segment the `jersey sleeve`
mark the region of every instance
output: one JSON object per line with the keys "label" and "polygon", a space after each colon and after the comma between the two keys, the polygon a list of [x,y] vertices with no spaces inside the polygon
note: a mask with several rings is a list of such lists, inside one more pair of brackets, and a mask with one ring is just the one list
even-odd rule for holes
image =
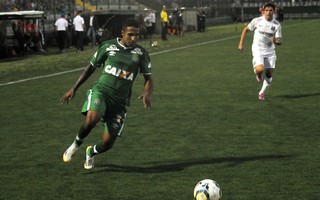
{"label": "jersey sleeve", "polygon": [[257,18],[253,19],[248,25],[248,27],[250,31],[254,31],[256,27]]}
{"label": "jersey sleeve", "polygon": [[280,24],[278,27],[278,28],[275,33],[275,38],[282,38],[282,29]]}
{"label": "jersey sleeve", "polygon": [[145,49],[143,54],[142,57],[142,58],[140,62],[140,73],[147,75],[151,75],[152,70],[151,66],[151,62],[150,57],[147,51]]}
{"label": "jersey sleeve", "polygon": [[108,56],[105,45],[101,45],[99,49],[97,50],[93,56],[90,61],[90,64],[95,67],[99,67],[104,63],[107,58],[107,54]]}

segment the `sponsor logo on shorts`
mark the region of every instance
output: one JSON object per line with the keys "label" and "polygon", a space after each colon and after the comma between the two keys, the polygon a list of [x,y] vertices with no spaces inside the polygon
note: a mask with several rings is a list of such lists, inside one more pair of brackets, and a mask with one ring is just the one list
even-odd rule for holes
{"label": "sponsor logo on shorts", "polygon": [[118,129],[119,127],[120,126],[116,123],[113,123],[112,125],[113,129]]}
{"label": "sponsor logo on shorts", "polygon": [[94,100],[94,104],[98,106],[100,106],[101,102],[99,98],[97,98]]}

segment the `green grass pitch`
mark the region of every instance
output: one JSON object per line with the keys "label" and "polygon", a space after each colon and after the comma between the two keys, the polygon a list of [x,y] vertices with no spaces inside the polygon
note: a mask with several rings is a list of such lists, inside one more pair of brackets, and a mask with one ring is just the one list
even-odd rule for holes
{"label": "green grass pitch", "polygon": [[[64,54],[55,54],[56,49],[49,49],[49,54],[28,56],[17,60],[0,62],[0,116],[1,176],[0,199],[7,200],[30,199],[38,199],[155,200],[171,199],[180,200],[193,199],[193,188],[198,181],[207,178],[216,180],[221,186],[224,200],[320,200],[320,78],[319,35],[320,20],[293,20],[282,23],[284,44],[277,48],[277,65],[272,84],[268,91],[264,102],[259,101],[257,97],[260,86],[256,81],[251,66],[251,50],[252,34],[248,35],[245,42],[245,51],[241,55],[237,50],[240,34],[244,24],[210,27],[203,33],[189,33],[181,37],[169,36],[169,42],[163,42],[156,36],[160,44],[157,48],[148,48],[151,55],[155,85],[151,111],[145,110],[141,102],[136,99],[143,90],[143,79],[139,76],[134,85],[132,104],[129,110],[123,136],[118,139],[113,149],[104,154],[96,156],[96,167],[90,171],[83,169],[86,147],[101,139],[102,124],[97,126],[74,157],[71,163],[65,164],[62,160],[62,154],[74,138],[83,120],[80,111],[87,90],[99,75],[99,70],[79,89],[75,98],[67,105],[61,105],[58,100],[75,82],[81,72],[80,68],[85,67],[95,50],[88,47],[84,53],[78,54],[71,50]],[[73,72],[52,76],[43,76],[75,69]],[[148,41],[141,41],[141,44],[147,47]]]}

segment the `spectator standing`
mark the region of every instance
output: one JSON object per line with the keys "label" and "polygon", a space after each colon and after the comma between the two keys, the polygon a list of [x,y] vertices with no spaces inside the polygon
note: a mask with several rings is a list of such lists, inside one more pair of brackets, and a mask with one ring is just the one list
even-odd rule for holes
{"label": "spectator standing", "polygon": [[6,37],[0,30],[0,59],[7,58],[9,54],[8,52],[8,48],[6,44]]}
{"label": "spectator standing", "polygon": [[167,34],[172,35],[170,34],[175,34],[174,23],[174,14],[173,12],[169,14],[168,17],[167,30]]}
{"label": "spectator standing", "polygon": [[150,40],[150,44],[151,44],[152,34],[152,23],[150,15],[152,13],[149,11],[146,15],[144,19],[144,23],[146,28],[147,34],[147,38],[148,36]]}
{"label": "spectator standing", "polygon": [[198,27],[197,29],[199,29],[196,31],[200,32],[204,32],[205,28],[205,19],[206,17],[204,12],[202,9],[198,11],[197,14],[197,21]]}
{"label": "spectator standing", "polygon": [[179,35],[183,35],[183,15],[181,10],[179,9],[177,9],[176,15],[175,20],[176,18],[176,34]]}
{"label": "spectator standing", "polygon": [[55,25],[55,29],[57,37],[57,42],[59,50],[58,53],[62,53],[66,51],[64,50],[65,46],[65,43],[67,36],[68,21],[65,19],[65,15],[63,13],[60,18],[56,20]]}
{"label": "spectator standing", "polygon": [[76,16],[73,21],[74,28],[75,32],[76,44],[76,50],[78,51],[82,51],[84,50],[83,43],[84,38],[85,34],[85,23],[83,17],[81,16],[82,12],[83,11],[78,11]]}
{"label": "spectator standing", "polygon": [[284,14],[283,7],[279,7],[279,22],[283,22],[284,18]]}
{"label": "spectator standing", "polygon": [[152,34],[156,34],[155,33],[156,20],[155,13],[152,11],[151,10],[149,15],[152,25]]}
{"label": "spectator standing", "polygon": [[162,10],[160,14],[161,22],[162,31],[161,32],[161,36],[162,40],[167,40],[166,34],[167,34],[168,19],[168,15],[166,11],[166,6],[164,6],[163,5]]}
{"label": "spectator standing", "polygon": [[144,20],[144,14],[141,13],[138,17],[137,22],[138,20],[139,26],[139,39],[146,39],[147,37],[147,32]]}
{"label": "spectator standing", "polygon": [[66,20],[68,21],[67,36],[66,44],[67,48],[69,48],[74,44],[73,41],[74,30],[73,27],[73,16],[72,18],[71,13],[68,13]]}
{"label": "spectator standing", "polygon": [[89,25],[87,33],[87,35],[90,39],[91,45],[94,46],[96,45],[96,30],[98,30],[98,23],[96,19],[96,17],[95,17],[93,12],[91,12],[89,21]]}

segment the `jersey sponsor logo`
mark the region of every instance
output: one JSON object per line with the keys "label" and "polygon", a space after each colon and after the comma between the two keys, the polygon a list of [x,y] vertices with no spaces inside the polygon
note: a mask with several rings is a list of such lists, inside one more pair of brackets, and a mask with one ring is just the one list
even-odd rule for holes
{"label": "jersey sponsor logo", "polygon": [[117,45],[110,45],[107,49],[106,47],[106,51],[119,51],[119,49],[115,46]]}
{"label": "jersey sponsor logo", "polygon": [[140,48],[136,48],[131,51],[132,57],[132,61],[135,62],[139,62],[139,55],[143,55],[143,53]]}
{"label": "jersey sponsor logo", "polygon": [[105,68],[105,72],[111,75],[118,77],[118,78],[132,81],[134,76],[134,73],[128,72],[124,70],[120,69],[115,68],[117,67],[112,67],[111,65],[107,65]]}
{"label": "jersey sponsor logo", "polygon": [[107,54],[110,56],[115,56],[116,52],[116,51],[120,51],[121,50],[117,48],[116,45],[110,45],[107,49],[106,47],[106,51],[110,53]]}
{"label": "jersey sponsor logo", "polygon": [[132,50],[131,53],[135,55],[143,55],[143,53],[140,48],[136,48]]}
{"label": "jersey sponsor logo", "polygon": [[266,32],[263,31],[259,31],[259,33],[266,36],[270,38],[271,37],[275,34]]}
{"label": "jersey sponsor logo", "polygon": [[132,61],[135,62],[139,62],[139,56],[137,55],[132,55]]}
{"label": "jersey sponsor logo", "polygon": [[109,56],[115,56],[116,52],[115,51],[111,51],[107,54],[109,54]]}

